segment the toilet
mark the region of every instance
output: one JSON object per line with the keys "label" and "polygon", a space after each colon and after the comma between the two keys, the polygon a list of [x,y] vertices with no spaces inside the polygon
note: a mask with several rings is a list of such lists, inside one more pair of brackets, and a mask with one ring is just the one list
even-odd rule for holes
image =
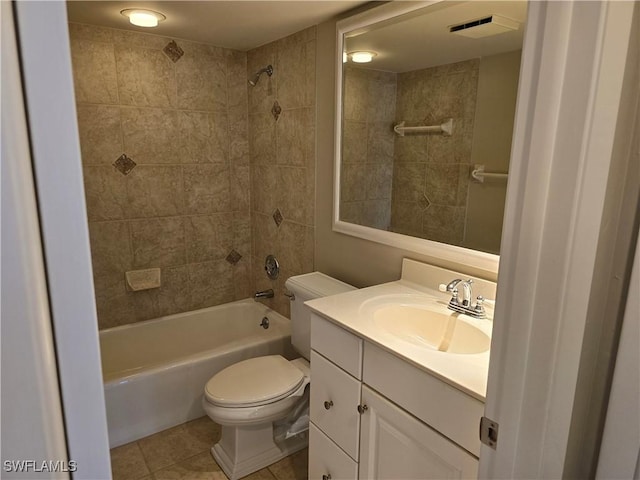
{"label": "toilet", "polygon": [[311,311],[303,304],[308,300],[350,291],[353,287],[319,272],[315,272],[288,278],[284,286],[293,294],[291,298],[291,339],[293,347],[302,357],[290,361],[279,355],[264,356],[248,359],[227,367],[212,377],[205,386],[202,404],[205,411],[212,420],[222,426],[221,439],[211,449],[214,458],[230,480],[236,480],[261,469],[307,446],[308,438],[306,431],[288,436],[286,431],[291,419],[308,399],[307,388],[310,383],[310,325]]}

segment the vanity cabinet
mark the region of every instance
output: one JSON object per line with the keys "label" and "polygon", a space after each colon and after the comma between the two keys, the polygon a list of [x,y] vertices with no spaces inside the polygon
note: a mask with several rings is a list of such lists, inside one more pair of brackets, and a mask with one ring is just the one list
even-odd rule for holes
{"label": "vanity cabinet", "polygon": [[478,460],[461,448],[441,435],[431,428],[365,385],[362,388],[362,403],[368,407],[366,413],[362,415],[360,443],[359,479],[383,479],[387,480],[412,479],[477,478]]}
{"label": "vanity cabinet", "polygon": [[314,313],[311,320],[311,376],[309,452],[309,478],[326,480],[347,479],[384,479],[475,478],[477,474],[479,449],[478,425],[484,409],[482,403],[399,358],[349,332]]}

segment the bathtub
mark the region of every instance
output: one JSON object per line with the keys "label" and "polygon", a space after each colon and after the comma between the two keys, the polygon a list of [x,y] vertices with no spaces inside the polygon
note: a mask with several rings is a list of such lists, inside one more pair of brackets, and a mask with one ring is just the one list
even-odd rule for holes
{"label": "bathtub", "polygon": [[[241,360],[262,355],[280,354],[288,358],[296,358],[290,343],[290,321],[276,312],[250,298],[222,305],[103,330],[99,334],[110,446],[112,448],[205,415],[200,403],[204,386],[210,377],[226,367]],[[260,324],[265,315],[269,320],[269,329],[264,329]]]}

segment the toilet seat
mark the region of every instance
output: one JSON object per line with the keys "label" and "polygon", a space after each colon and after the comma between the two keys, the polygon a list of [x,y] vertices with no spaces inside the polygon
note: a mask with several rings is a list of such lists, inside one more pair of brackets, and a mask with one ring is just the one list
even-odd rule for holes
{"label": "toilet seat", "polygon": [[211,378],[205,386],[205,399],[214,406],[232,408],[237,407],[246,408],[255,407],[273,403],[285,398],[300,387],[304,380],[304,373],[279,354],[248,359],[227,367]]}

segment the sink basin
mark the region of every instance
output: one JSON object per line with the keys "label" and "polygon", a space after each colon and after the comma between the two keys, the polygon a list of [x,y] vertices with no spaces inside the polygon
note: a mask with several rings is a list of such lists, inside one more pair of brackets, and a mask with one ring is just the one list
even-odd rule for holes
{"label": "sink basin", "polygon": [[386,333],[400,340],[416,345],[425,347],[443,352],[458,354],[478,354],[490,349],[490,337],[474,324],[484,320],[477,320],[449,310],[441,304],[429,305],[418,305],[396,304],[377,307],[372,313],[374,324]]}

